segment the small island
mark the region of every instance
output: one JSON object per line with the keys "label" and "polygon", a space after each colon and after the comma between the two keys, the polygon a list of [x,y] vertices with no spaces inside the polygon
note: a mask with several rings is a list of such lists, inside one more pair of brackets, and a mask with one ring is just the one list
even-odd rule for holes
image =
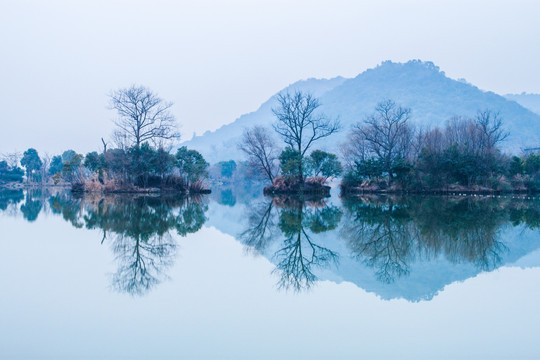
{"label": "small island", "polygon": [[338,176],[342,173],[342,167],[336,155],[320,150],[313,150],[308,157],[308,151],[317,140],[328,137],[340,130],[341,125],[338,119],[333,120],[317,111],[320,106],[319,100],[311,94],[299,91],[278,94],[276,98],[278,106],[271,110],[278,121],[272,127],[285,144],[285,148],[281,151],[270,132],[265,127],[257,126],[245,130],[238,147],[248,156],[248,163],[253,169],[253,173],[269,180],[270,184],[264,188],[264,194],[269,196],[282,195],[313,195],[325,197],[329,197],[331,188],[326,184],[329,179]]}

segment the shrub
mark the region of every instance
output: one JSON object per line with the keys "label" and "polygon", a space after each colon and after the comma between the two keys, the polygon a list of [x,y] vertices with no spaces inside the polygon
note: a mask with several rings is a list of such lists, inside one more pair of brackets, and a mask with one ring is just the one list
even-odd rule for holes
{"label": "shrub", "polygon": [[306,184],[313,185],[325,186],[327,178],[321,176],[314,176],[316,177],[311,177],[305,180]]}
{"label": "shrub", "polygon": [[281,190],[293,190],[298,187],[299,187],[301,181],[297,176],[291,175],[287,175],[285,176],[278,176],[274,178],[273,182],[273,186],[278,189]]}

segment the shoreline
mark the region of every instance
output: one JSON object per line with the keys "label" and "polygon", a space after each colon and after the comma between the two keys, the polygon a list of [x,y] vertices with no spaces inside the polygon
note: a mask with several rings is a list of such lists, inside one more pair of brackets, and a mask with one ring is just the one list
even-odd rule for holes
{"label": "shoreline", "polygon": [[477,190],[456,189],[448,190],[407,190],[365,189],[353,190],[349,189],[345,190],[341,189],[340,196],[357,195],[369,194],[378,195],[383,195],[387,194],[392,195],[456,195],[465,195],[463,196],[472,195],[533,195],[540,194],[540,190],[485,190],[487,189]]}
{"label": "shoreline", "polygon": [[213,191],[210,189],[193,190],[185,189],[179,190],[166,188],[162,189],[158,188],[137,188],[125,189],[103,190],[74,190],[72,185],[68,184],[35,184],[13,183],[8,183],[6,184],[0,184],[0,191],[5,190],[32,190],[55,189],[60,189],[69,191],[75,194],[177,194],[186,195],[205,194],[209,194]]}

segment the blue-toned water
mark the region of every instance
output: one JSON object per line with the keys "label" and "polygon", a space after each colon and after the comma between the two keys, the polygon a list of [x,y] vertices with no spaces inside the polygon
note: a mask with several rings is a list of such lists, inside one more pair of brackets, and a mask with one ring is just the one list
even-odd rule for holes
{"label": "blue-toned water", "polygon": [[359,359],[520,359],[539,357],[540,314],[536,310],[540,300],[540,203],[535,199],[455,197],[373,197],[349,199],[323,199],[267,198],[216,191],[209,197],[88,196],[76,197],[64,192],[3,192],[0,196],[0,358],[91,359]]}

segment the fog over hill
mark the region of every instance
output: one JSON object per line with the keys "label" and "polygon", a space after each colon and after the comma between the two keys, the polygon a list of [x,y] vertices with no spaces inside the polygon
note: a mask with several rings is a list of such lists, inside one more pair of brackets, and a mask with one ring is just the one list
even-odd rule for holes
{"label": "fog over hill", "polygon": [[540,94],[520,93],[522,94],[509,94],[505,95],[506,98],[516,102],[522,106],[532,111],[537,114],[540,114]]}
{"label": "fog over hill", "polygon": [[[315,145],[318,148],[337,153],[339,146],[344,140],[351,126],[372,112],[377,103],[385,99],[391,99],[402,105],[412,108],[412,122],[419,127],[427,128],[438,125],[442,126],[453,115],[473,116],[480,110],[488,109],[499,112],[510,135],[504,145],[505,150],[518,153],[521,148],[540,145],[540,115],[522,106],[525,102],[511,96],[505,97],[491,92],[482,90],[464,80],[449,79],[434,63],[413,60],[406,63],[396,63],[387,61],[350,79],[340,77],[332,79],[313,79],[298,81],[280,92],[299,90],[310,92],[320,99],[321,104],[320,110],[330,117],[340,119],[344,129],[339,133],[327,138]],[[213,132],[207,132],[182,144],[199,151],[212,163],[232,159],[238,160],[244,158],[236,146],[245,127],[263,125],[269,128],[275,120],[271,110],[275,103],[274,95],[256,111],[245,115]]]}

